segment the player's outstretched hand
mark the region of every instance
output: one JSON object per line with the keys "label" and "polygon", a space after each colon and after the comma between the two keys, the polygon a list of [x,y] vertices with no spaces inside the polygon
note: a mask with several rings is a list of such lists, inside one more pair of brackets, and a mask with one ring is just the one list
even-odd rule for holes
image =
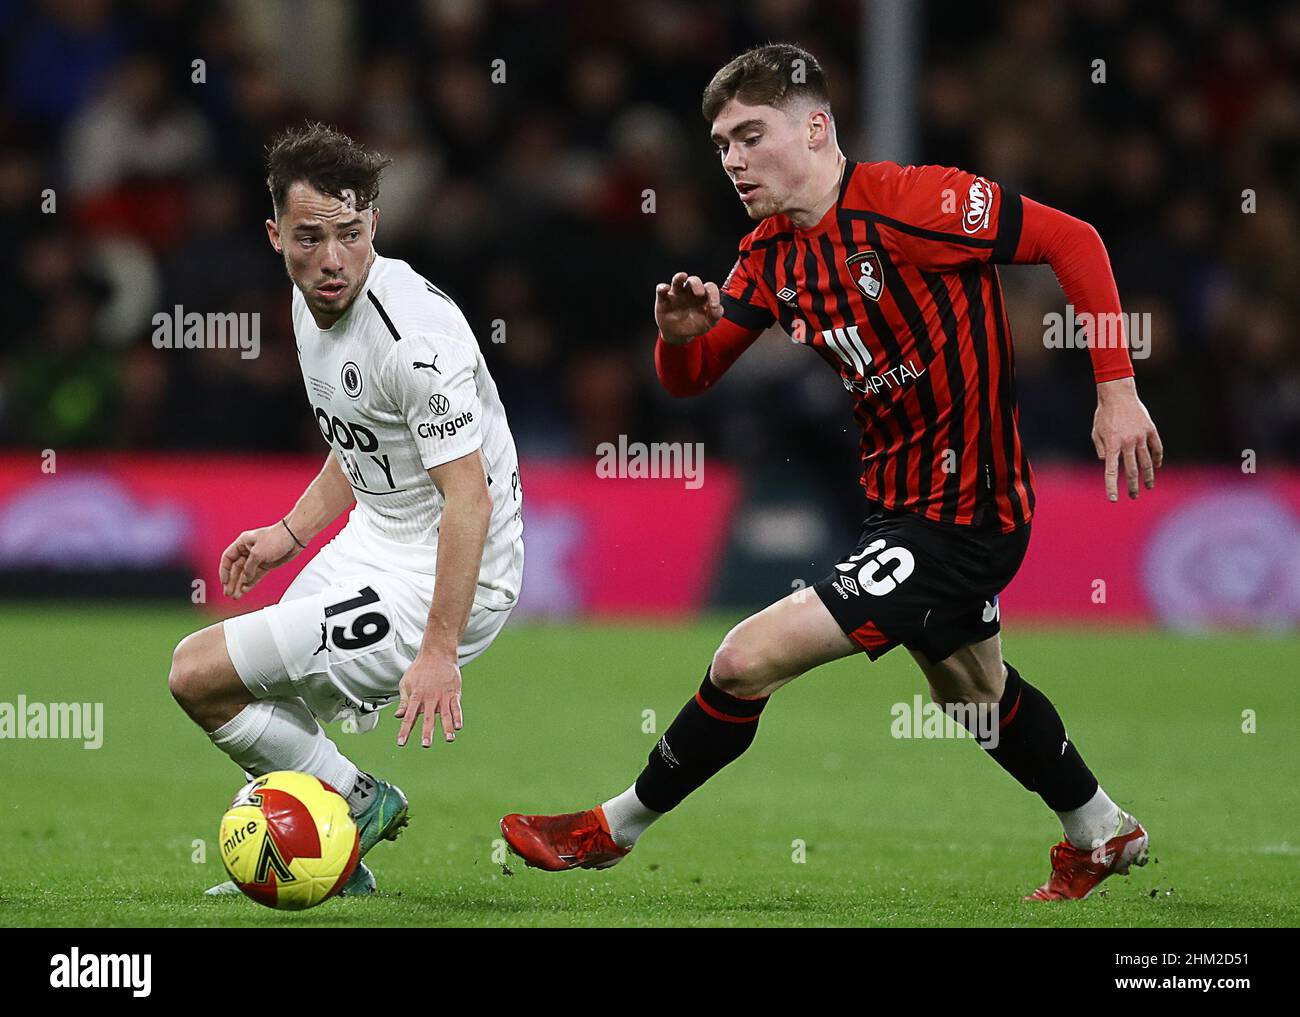
{"label": "player's outstretched hand", "polygon": [[281,522],[241,533],[222,555],[218,573],[226,596],[238,600],[272,569],[294,558],[302,550]]}
{"label": "player's outstretched hand", "polygon": [[711,282],[705,283],[699,277],[678,271],[669,283],[661,283],[656,286],[655,320],[666,342],[675,345],[681,345],[706,332],[721,319],[723,314],[718,286]]}
{"label": "player's outstretched hand", "polygon": [[445,740],[452,743],[455,739],[455,732],[463,727],[461,700],[462,683],[460,670],[455,660],[420,654],[404,674],[399,684],[399,705],[394,715],[402,720],[396,743],[403,747],[417,719],[423,713],[421,745],[426,748],[431,746],[435,728],[435,718],[440,717]]}
{"label": "player's outstretched hand", "polygon": [[1098,404],[1094,419],[1092,438],[1097,455],[1105,464],[1105,486],[1108,499],[1113,502],[1118,500],[1119,463],[1122,457],[1129,498],[1137,499],[1139,495],[1139,476],[1143,486],[1151,490],[1155,485],[1155,472],[1163,463],[1163,447],[1155,425],[1145,407],[1138,398],[1132,377],[1098,384]]}

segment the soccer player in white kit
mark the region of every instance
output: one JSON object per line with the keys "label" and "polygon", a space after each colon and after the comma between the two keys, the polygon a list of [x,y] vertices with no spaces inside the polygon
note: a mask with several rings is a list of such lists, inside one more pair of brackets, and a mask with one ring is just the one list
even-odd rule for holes
{"label": "soccer player in white kit", "polygon": [[[225,594],[238,600],[268,572],[301,554],[318,534],[355,501],[346,526],[295,579],[278,604],[204,628],[181,641],[173,656],[168,688],[186,713],[250,776],[291,769],[314,774],[346,798],[360,830],[362,856],[381,839],[394,839],[407,821],[407,799],[395,785],[359,770],[327,736],[320,723],[343,719],[366,731],[378,724],[378,709],[397,699],[401,746],[422,716],[421,745],[431,746],[438,717],[448,743],[462,726],[460,668],[487,650],[518,600],[523,566],[521,491],[516,453],[500,399],[468,323],[451,299],[401,261],[379,257],[374,248],[379,178],[388,161],[322,124],[284,133],[268,152],[268,180],[275,216],[265,227],[293,282],[293,328],[311,412],[330,451],[320,472],[283,518],[240,534],[222,556],[220,574]],[[373,893],[374,875],[361,863],[343,892]],[[230,882],[208,893],[239,892]]]}

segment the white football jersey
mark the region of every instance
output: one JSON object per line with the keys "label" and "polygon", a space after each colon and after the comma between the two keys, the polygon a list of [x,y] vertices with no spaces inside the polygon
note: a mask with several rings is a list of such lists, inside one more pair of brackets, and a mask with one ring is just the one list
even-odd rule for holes
{"label": "white football jersey", "polygon": [[[350,540],[359,542],[389,567],[434,574],[443,498],[426,470],[477,451],[482,455],[493,505],[480,576],[480,596],[507,579],[491,574],[495,563],[510,562],[509,547],[522,539],[522,497],[516,452],[502,405],[475,338],[461,311],[449,298],[402,261],[376,256],[364,287],[346,313],[329,329],[318,328],[299,290],[293,289],[292,316],[301,369],[318,429],[339,460],[358,500],[345,529]],[[502,607],[514,603],[519,590],[501,588]]]}

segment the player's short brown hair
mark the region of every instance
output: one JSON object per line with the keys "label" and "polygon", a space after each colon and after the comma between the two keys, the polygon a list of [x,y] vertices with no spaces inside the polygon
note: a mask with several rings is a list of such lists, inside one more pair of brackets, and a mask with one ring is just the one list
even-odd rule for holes
{"label": "player's short brown hair", "polygon": [[718,71],[703,92],[702,112],[706,121],[713,122],[726,103],[735,98],[749,105],[767,105],[782,109],[798,99],[806,99],[830,113],[829,91],[821,65],[811,53],[793,44],[780,43],[761,46],[749,50],[733,59]]}
{"label": "player's short brown hair", "polygon": [[323,123],[309,121],[301,127],[289,129],[280,134],[267,149],[268,187],[277,219],[284,206],[288,190],[295,182],[306,182],[320,192],[341,199],[345,188],[354,191],[358,209],[369,208],[378,196],[380,176],[392,160],[366,149],[352,138]]}

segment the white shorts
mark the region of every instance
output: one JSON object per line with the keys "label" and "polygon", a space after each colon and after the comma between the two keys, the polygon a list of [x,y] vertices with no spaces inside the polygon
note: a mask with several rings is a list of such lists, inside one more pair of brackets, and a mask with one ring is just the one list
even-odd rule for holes
{"label": "white shorts", "polygon": [[[415,658],[423,639],[434,588],[434,575],[407,571],[377,561],[369,545],[346,528],[299,573],[278,604],[224,621],[225,640],[236,671],[255,699],[298,696],[323,723],[350,718],[360,731],[376,726],[379,709],[398,698],[398,683]],[[485,551],[484,573],[509,581],[479,588],[457,656],[461,667],[482,654],[505,625],[518,596],[502,598],[503,584],[518,592],[523,566],[523,545],[521,539]]]}

